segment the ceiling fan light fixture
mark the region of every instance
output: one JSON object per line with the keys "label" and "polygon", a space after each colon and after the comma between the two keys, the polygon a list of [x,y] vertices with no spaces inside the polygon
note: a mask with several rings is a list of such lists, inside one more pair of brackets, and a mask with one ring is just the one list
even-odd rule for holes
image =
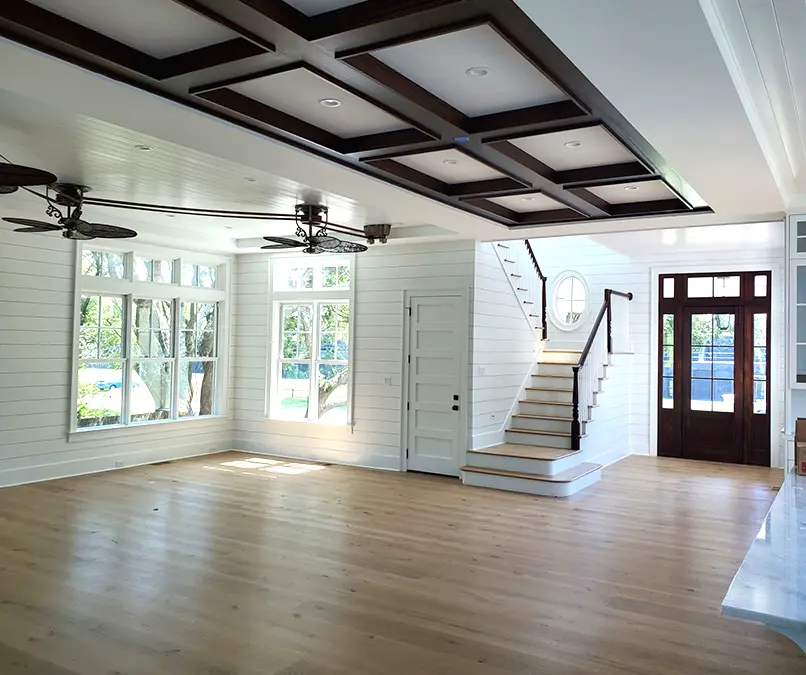
{"label": "ceiling fan light fixture", "polygon": [[383,244],[387,244],[392,225],[384,222],[383,224],[370,224],[364,226],[364,232],[368,239],[368,243],[371,245],[377,241]]}
{"label": "ceiling fan light fixture", "polygon": [[320,105],[326,108],[334,109],[342,106],[342,102],[340,100],[332,98],[326,98],[319,101]]}

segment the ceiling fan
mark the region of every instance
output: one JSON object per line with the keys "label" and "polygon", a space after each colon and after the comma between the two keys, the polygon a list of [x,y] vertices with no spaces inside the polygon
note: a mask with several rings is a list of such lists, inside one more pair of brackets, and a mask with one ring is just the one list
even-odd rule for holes
{"label": "ceiling fan", "polygon": [[[263,237],[271,244],[262,248],[273,251],[301,249],[303,253],[313,254],[330,253],[358,253],[368,251],[367,245],[338,239],[333,233],[345,234],[365,239],[368,244],[386,243],[392,226],[388,224],[372,224],[364,226],[363,230],[328,222],[328,207],[314,204],[297,204],[294,214],[236,211],[165,205],[88,197],[89,187],[72,183],[58,182],[55,175],[46,171],[14,164],[0,154],[0,195],[13,193],[21,188],[47,202],[47,216],[57,221],[51,222],[21,218],[2,218],[7,222],[22,226],[14,230],[21,233],[43,233],[60,231],[65,239],[86,240],[99,238],[118,239],[136,237],[137,233],[130,229],[85,221],[82,216],[84,207],[90,205],[178,215],[224,219],[245,219],[275,221],[293,221],[297,224],[296,239],[284,237]],[[45,186],[44,194],[35,190],[30,186]]]}
{"label": "ceiling fan", "polygon": [[21,233],[44,233],[61,231],[63,237],[70,240],[115,239],[131,238],[138,235],[135,231],[120,227],[97,223],[90,223],[82,218],[84,195],[90,190],[86,186],[64,183],[56,183],[47,189],[49,193],[51,189],[55,192],[54,198],[47,194],[48,205],[46,214],[58,222],[50,222],[21,218],[3,218],[4,221],[23,226],[13,231]]}
{"label": "ceiling fan", "polygon": [[327,233],[328,225],[328,207],[308,204],[298,204],[296,208],[297,236],[300,240],[281,237],[267,236],[263,238],[272,244],[261,248],[265,250],[276,251],[282,250],[301,249],[303,253],[311,254],[332,253],[358,253],[367,251],[368,247],[362,244],[355,243],[341,240]]}

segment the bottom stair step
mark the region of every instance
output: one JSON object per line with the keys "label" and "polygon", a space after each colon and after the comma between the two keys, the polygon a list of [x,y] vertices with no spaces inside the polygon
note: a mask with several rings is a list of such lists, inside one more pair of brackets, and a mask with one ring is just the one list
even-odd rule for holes
{"label": "bottom stair step", "polygon": [[467,464],[472,468],[497,470],[508,472],[543,475],[553,477],[579,464],[582,460],[582,453],[568,449],[552,447],[507,443],[496,446],[467,452]]}
{"label": "bottom stair step", "polygon": [[572,468],[552,476],[540,474],[536,474],[466,466],[462,468],[463,482],[468,485],[553,497],[567,497],[597,482],[601,475],[602,466],[598,464],[582,463]]}

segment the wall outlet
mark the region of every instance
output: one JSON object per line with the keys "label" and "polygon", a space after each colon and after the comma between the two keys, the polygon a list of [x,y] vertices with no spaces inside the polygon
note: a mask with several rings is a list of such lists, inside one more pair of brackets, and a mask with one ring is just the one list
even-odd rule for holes
{"label": "wall outlet", "polygon": [[491,421],[495,421],[497,420],[497,416],[496,413],[491,413],[490,415]]}
{"label": "wall outlet", "polygon": [[393,378],[391,377],[385,377],[383,381],[384,381],[384,384],[391,387],[392,385],[393,387]]}
{"label": "wall outlet", "polygon": [[117,468],[121,468],[124,467],[124,462],[120,461],[116,461],[115,463],[115,467]]}
{"label": "wall outlet", "polygon": [[484,376],[485,372],[485,367],[483,366],[478,366],[477,369],[477,375],[480,376]]}

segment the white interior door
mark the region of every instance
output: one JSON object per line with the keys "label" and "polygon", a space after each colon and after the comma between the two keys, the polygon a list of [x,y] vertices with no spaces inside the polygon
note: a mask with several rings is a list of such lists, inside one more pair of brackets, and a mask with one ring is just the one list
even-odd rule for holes
{"label": "white interior door", "polygon": [[462,388],[468,318],[465,314],[466,302],[462,296],[441,295],[435,296],[417,295],[410,298],[411,313],[409,335],[408,398],[408,423],[407,428],[408,470],[458,476],[460,467],[462,432],[465,416],[463,412],[466,396]]}

